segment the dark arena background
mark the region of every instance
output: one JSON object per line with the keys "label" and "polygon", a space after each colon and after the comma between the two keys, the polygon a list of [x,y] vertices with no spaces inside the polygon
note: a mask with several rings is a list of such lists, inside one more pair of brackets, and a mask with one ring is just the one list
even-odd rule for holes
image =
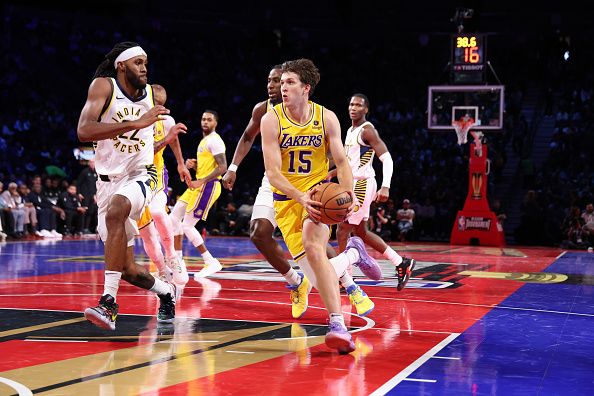
{"label": "dark arena background", "polygon": [[[498,1],[357,2],[353,1],[231,2],[112,0],[90,3],[8,1],[1,4],[0,140],[0,395],[280,395],[288,392],[317,395],[594,395],[594,193],[594,26],[583,2],[533,3]],[[318,290],[311,289],[307,314],[293,320],[286,279],[269,264],[250,239],[250,218],[265,169],[260,136],[238,168],[234,189],[224,189],[206,219],[195,226],[223,269],[206,277],[198,275],[206,263],[188,239],[183,240],[183,255],[190,278],[177,302],[174,323],[160,324],[155,316],[160,302],[152,293],[121,281],[117,301],[120,307],[116,331],[103,330],[86,321],[82,313],[102,296],[105,270],[104,245],[98,236],[92,145],[78,140],[77,125],[95,69],[117,42],[136,41],[148,54],[148,82],[166,87],[170,114],[189,129],[178,137],[184,158],[194,158],[202,137],[201,118],[206,108],[218,112],[217,131],[225,143],[228,165],[257,103],[268,99],[267,78],[272,66],[294,59],[309,58],[319,67],[321,79],[311,100],[337,113],[343,135],[350,126],[349,103],[353,94],[364,93],[369,99],[369,116],[391,154],[394,165],[389,200],[371,205],[368,228],[402,256],[416,260],[410,280],[400,292],[394,265],[379,251],[366,247],[382,269],[382,280],[370,280],[355,266],[352,276],[376,305],[372,313],[360,317],[342,288],[342,313],[357,348],[344,356],[324,345],[328,317]],[[178,177],[173,151],[165,148],[164,157],[169,173],[168,204],[171,209],[187,187]],[[153,273],[158,270],[136,237],[135,261]],[[412,228],[401,225],[406,208],[414,210]],[[382,182],[382,162],[374,161],[377,181]],[[469,131],[466,143],[458,144],[457,132]],[[274,237],[291,257],[277,228]],[[329,243],[338,250],[335,229]]]}

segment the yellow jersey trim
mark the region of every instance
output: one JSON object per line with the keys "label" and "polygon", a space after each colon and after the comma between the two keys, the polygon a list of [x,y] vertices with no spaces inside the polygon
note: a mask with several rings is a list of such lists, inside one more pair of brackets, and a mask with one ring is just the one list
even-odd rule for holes
{"label": "yellow jersey trim", "polygon": [[150,89],[148,90],[147,91],[148,94],[152,104],[153,104],[153,108],[156,105],[154,99],[153,89],[152,85],[148,84],[147,84]]}
{"label": "yellow jersey trim", "polygon": [[310,118],[306,123],[302,124],[300,124],[291,119],[286,111],[284,104],[284,102],[281,106],[283,113],[284,117],[291,123],[299,127],[304,127],[309,125],[314,118],[315,114],[315,109],[316,105],[315,107],[313,103],[314,102],[308,101],[308,107],[311,106],[311,110],[312,109]]}

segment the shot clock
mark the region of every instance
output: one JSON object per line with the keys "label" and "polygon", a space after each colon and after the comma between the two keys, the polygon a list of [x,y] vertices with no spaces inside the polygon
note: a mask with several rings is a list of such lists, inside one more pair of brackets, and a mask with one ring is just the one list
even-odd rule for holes
{"label": "shot clock", "polygon": [[460,84],[468,83],[470,84],[484,82],[485,56],[485,39],[483,35],[475,34],[456,34],[452,36],[452,51],[451,62],[452,82]]}

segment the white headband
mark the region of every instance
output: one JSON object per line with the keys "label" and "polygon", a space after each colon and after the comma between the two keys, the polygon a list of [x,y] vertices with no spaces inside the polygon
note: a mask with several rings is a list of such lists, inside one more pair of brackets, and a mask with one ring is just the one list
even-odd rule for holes
{"label": "white headband", "polygon": [[134,57],[142,55],[147,56],[147,55],[143,49],[139,46],[135,46],[127,49],[124,51],[115,59],[114,64],[114,68],[117,69],[117,65],[119,62],[123,62],[128,60]]}

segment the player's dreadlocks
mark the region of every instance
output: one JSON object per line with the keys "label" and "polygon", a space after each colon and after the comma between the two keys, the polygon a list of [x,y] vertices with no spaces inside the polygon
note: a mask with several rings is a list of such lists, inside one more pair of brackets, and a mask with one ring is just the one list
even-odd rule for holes
{"label": "player's dreadlocks", "polygon": [[116,44],[110,52],[106,54],[104,60],[97,68],[93,78],[104,77],[116,77],[116,71],[113,64],[116,58],[124,51],[130,48],[135,47],[140,45],[134,42],[122,42]]}

